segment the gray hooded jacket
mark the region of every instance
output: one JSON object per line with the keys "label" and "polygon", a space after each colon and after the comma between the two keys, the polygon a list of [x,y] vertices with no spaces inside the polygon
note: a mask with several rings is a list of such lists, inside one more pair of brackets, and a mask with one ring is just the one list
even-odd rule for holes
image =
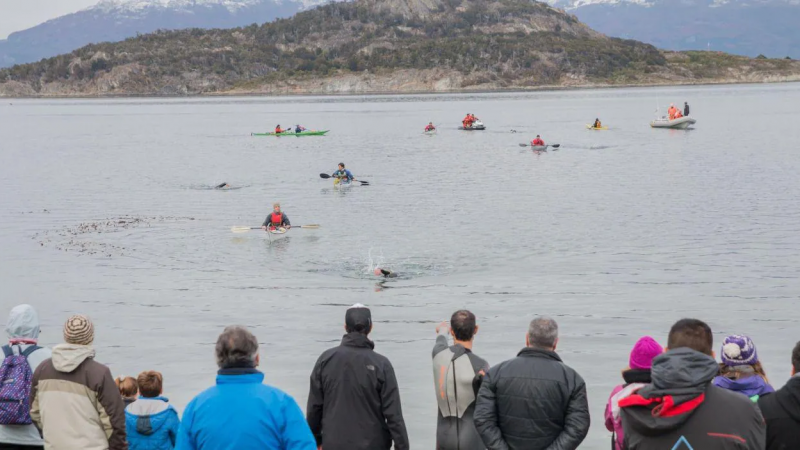
{"label": "gray hooded jacket", "polygon": [[[39,321],[36,310],[31,305],[23,304],[13,308],[9,315],[6,330],[9,339],[26,339],[37,340],[40,332]],[[0,425],[0,443],[33,446],[40,446],[44,445],[43,439],[34,425]],[[29,355],[28,362],[33,373],[41,362],[51,357],[51,350],[47,348],[40,348]],[[12,350],[16,355],[27,349],[31,344],[12,345]]]}

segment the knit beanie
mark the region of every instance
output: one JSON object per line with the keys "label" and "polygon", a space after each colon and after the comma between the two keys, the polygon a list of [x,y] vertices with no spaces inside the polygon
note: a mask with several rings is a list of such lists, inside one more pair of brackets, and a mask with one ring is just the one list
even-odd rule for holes
{"label": "knit beanie", "polygon": [[663,347],[650,336],[646,336],[639,339],[634,346],[630,354],[629,361],[629,367],[632,369],[651,369],[652,361],[654,358],[663,353]]}
{"label": "knit beanie", "polygon": [[65,342],[69,344],[84,345],[92,345],[94,338],[94,328],[92,322],[87,316],[81,315],[72,315],[66,322],[63,331]]}
{"label": "knit beanie", "polygon": [[732,335],[725,338],[722,345],[721,358],[723,365],[730,366],[753,365],[759,361],[754,343],[749,337],[742,335]]}

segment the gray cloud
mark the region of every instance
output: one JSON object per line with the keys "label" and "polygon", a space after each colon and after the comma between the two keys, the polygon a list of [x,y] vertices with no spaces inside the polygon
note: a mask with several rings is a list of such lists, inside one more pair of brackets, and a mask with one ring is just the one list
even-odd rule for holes
{"label": "gray cloud", "polygon": [[5,39],[10,33],[29,28],[50,19],[66,14],[74,12],[97,3],[99,0],[0,0],[0,39]]}

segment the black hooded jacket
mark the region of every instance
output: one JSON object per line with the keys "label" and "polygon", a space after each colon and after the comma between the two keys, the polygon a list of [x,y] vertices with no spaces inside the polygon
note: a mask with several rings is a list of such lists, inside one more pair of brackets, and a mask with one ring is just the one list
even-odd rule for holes
{"label": "black hooded jacket", "polygon": [[766,430],[762,416],[751,400],[744,395],[713,386],[711,382],[718,372],[719,366],[712,357],[687,348],[678,348],[659,356],[653,360],[651,373],[652,383],[641,388],[634,394],[620,401],[621,415],[624,432],[624,448],[632,450],[648,449],[703,450],[763,450],[765,446]]}
{"label": "black hooded jacket", "polygon": [[394,440],[394,450],[409,450],[409,443],[401,408],[399,389],[392,365],[387,358],[373,351],[374,343],[361,333],[351,332],[344,336],[340,346],[329,349],[320,356],[312,372],[307,407],[307,419],[309,426],[317,441],[326,450],[389,450]]}
{"label": "black hooded jacket", "polygon": [[525,347],[516,358],[506,361],[492,368],[484,379],[479,391],[474,416],[475,425],[484,443],[489,450],[572,450],[577,448],[587,435],[590,425],[590,420],[585,382],[575,371],[563,363],[555,352]]}
{"label": "black hooded jacket", "polygon": [[758,403],[767,425],[767,450],[787,450],[800,449],[800,376],[795,376],[788,381],[786,385],[775,393],[761,397]]}

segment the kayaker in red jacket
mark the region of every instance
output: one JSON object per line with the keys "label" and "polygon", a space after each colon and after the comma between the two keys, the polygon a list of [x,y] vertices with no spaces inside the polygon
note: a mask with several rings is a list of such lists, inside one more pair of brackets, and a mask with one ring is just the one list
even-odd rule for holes
{"label": "kayaker in red jacket", "polygon": [[280,202],[273,205],[273,212],[269,215],[267,217],[261,227],[263,230],[272,229],[283,227],[287,229],[291,228],[290,222],[288,218],[281,210]]}
{"label": "kayaker in red jacket", "polygon": [[432,131],[436,129],[432,122],[428,122],[430,123],[426,126],[424,131]]}
{"label": "kayaker in red jacket", "polygon": [[288,130],[283,130],[280,125],[277,125],[275,129],[275,133],[278,134],[280,134],[285,132]]}
{"label": "kayaker in red jacket", "polygon": [[531,141],[531,145],[534,146],[545,146],[545,142],[540,138],[540,135],[538,135]]}

